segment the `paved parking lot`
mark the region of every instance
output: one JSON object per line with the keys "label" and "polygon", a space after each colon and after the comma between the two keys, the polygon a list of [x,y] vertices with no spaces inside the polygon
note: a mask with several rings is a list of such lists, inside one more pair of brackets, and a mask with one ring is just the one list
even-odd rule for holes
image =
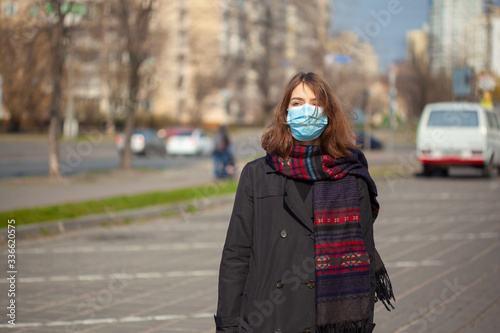
{"label": "paved parking lot", "polygon": [[[224,205],[192,215],[151,220],[118,227],[93,229],[37,240],[22,241],[17,244],[16,307],[16,332],[171,332],[214,332],[213,318],[217,297],[217,271],[231,207]],[[387,265],[396,293],[396,310],[388,313],[382,305],[377,305],[375,314],[376,332],[472,332],[491,333],[500,331],[500,263],[498,256],[500,248],[500,178],[489,180],[476,177],[458,177],[425,179],[409,177],[396,182],[378,181],[381,212],[375,226],[376,244]],[[9,284],[4,277],[0,283],[0,308],[7,313]],[[3,313],[0,331],[8,331],[7,318]],[[6,245],[2,244],[2,260],[7,261]],[[4,276],[7,269],[4,263]]]}

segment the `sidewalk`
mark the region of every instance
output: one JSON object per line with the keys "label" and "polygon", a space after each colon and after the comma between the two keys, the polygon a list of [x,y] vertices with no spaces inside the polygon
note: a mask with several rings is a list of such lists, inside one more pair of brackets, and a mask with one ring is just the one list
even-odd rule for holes
{"label": "sidewalk", "polygon": [[[59,204],[67,202],[75,202],[121,195],[135,194],[156,191],[166,191],[179,188],[209,184],[214,182],[212,160],[197,161],[193,160],[193,164],[188,167],[146,171],[140,170],[123,171],[119,170],[110,170],[104,173],[95,173],[81,174],[61,179],[52,180],[45,177],[14,178],[0,180],[0,211],[4,211],[21,208]],[[371,167],[393,164],[395,160],[391,161],[386,151],[364,152]],[[244,165],[241,161],[237,171],[241,171]]]}
{"label": "sidewalk", "polygon": [[0,180],[0,211],[10,210],[20,208],[49,205],[105,198],[113,196],[135,194],[156,191],[167,191],[173,189],[206,184],[213,181],[212,172],[212,162],[207,160],[193,162],[193,165],[187,168],[179,168],[149,171],[137,170],[124,171],[120,170],[110,170],[104,173],[95,173],[81,174],[61,179],[50,179],[43,177],[15,178]]}
{"label": "sidewalk", "polygon": [[[57,180],[52,180],[45,177],[37,177],[6,179],[0,180],[0,211],[6,211],[15,209],[100,199],[122,195],[128,195],[158,191],[166,191],[186,187],[206,185],[208,193],[217,188],[217,183],[213,180],[212,160],[193,160],[191,166],[152,171],[132,170],[128,171],[112,170],[102,173],[93,173],[81,174]],[[88,228],[127,222],[133,220],[178,214],[184,215],[188,214],[188,204],[196,210],[200,210],[222,204],[231,204],[234,198],[231,194],[219,197],[203,198],[187,203],[154,206],[137,209],[83,216],[76,218],[25,225],[17,229],[17,235],[20,239],[37,237],[43,235],[63,233]],[[371,167],[383,167],[394,166],[397,154],[408,155],[407,151],[398,153],[391,159],[389,153],[385,151],[373,151],[364,153]],[[240,162],[236,172],[241,172],[245,162]],[[0,237],[0,242],[5,241],[5,237]]]}

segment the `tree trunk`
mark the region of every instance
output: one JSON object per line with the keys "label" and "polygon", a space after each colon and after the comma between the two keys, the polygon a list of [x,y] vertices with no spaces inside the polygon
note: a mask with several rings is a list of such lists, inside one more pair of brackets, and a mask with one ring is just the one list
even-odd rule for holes
{"label": "tree trunk", "polygon": [[131,137],[133,133],[134,127],[135,110],[137,105],[137,97],[139,86],[140,81],[139,74],[139,65],[135,63],[132,56],[131,58],[129,80],[129,99],[127,105],[127,116],[125,122],[125,144],[123,152],[121,164],[121,169],[128,170],[132,168]]}
{"label": "tree trunk", "polygon": [[50,108],[50,121],[48,134],[49,138],[49,178],[61,177],[59,165],[59,147],[58,143],[60,122],[61,93],[61,86],[64,67],[64,47],[62,43],[64,37],[63,30],[63,21],[61,20],[53,29],[52,34],[54,50],[54,58],[52,66],[52,76],[53,84]]}

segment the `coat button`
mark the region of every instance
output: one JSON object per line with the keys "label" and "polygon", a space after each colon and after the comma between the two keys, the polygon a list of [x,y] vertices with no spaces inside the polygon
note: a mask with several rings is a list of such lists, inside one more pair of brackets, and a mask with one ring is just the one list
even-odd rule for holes
{"label": "coat button", "polygon": [[314,280],[312,280],[308,282],[307,285],[310,289],[311,289],[315,288],[316,284]]}
{"label": "coat button", "polygon": [[288,230],[284,229],[282,230],[281,230],[280,234],[281,238],[286,238],[288,234],[287,235],[287,231]]}
{"label": "coat button", "polygon": [[278,288],[282,288],[284,286],[284,282],[282,280],[278,280],[280,281],[277,281],[276,286]]}
{"label": "coat button", "polygon": [[311,239],[314,239],[315,235],[314,236],[314,232],[311,232],[309,235]]}

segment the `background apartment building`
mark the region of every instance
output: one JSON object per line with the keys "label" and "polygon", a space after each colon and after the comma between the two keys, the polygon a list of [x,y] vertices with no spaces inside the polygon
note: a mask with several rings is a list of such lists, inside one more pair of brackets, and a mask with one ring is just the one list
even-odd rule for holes
{"label": "background apartment building", "polygon": [[[168,123],[211,124],[233,123],[246,124],[262,123],[277,103],[285,83],[292,73],[298,70],[322,72],[330,17],[329,0],[315,0],[307,3],[297,0],[267,1],[255,0],[174,0],[155,2],[153,16],[150,26],[149,57],[141,68],[141,85],[137,89],[139,98],[138,115],[151,115]],[[81,122],[98,118],[107,119],[109,123],[120,122],[126,108],[129,57],[117,16],[117,1],[83,0],[76,2],[79,11],[68,24],[77,26],[68,47],[63,88],[63,110],[70,117],[74,115]],[[43,14],[45,18],[49,17],[47,8],[39,6],[37,15],[35,0],[0,0],[2,15],[18,22]]]}
{"label": "background apartment building", "polygon": [[178,122],[201,122],[209,124],[232,123],[249,124],[261,122],[278,101],[284,83],[295,70],[321,71],[329,23],[329,6],[327,0],[316,0],[306,4],[297,0],[271,1],[246,0],[236,1],[200,0],[179,0],[168,3],[161,3],[159,25],[168,30],[165,46],[158,63],[160,83],[154,97],[154,111],[160,114],[164,114]]}
{"label": "background apartment building", "polygon": [[431,0],[430,7],[430,64],[432,71],[436,72],[443,70],[449,74],[454,67],[467,65],[467,50],[470,46],[467,44],[466,33],[470,26],[470,20],[483,14],[483,0]]}
{"label": "background apartment building", "polygon": [[411,30],[407,32],[406,41],[406,57],[407,61],[413,64],[420,66],[426,70],[429,64],[429,29],[427,25],[423,29],[419,29]]}
{"label": "background apartment building", "polygon": [[[483,14],[471,19],[466,31],[467,59],[467,65],[475,68],[476,73],[487,72],[488,53],[488,29],[487,16]],[[493,7],[493,11],[491,15],[491,72],[500,78],[500,7]]]}

